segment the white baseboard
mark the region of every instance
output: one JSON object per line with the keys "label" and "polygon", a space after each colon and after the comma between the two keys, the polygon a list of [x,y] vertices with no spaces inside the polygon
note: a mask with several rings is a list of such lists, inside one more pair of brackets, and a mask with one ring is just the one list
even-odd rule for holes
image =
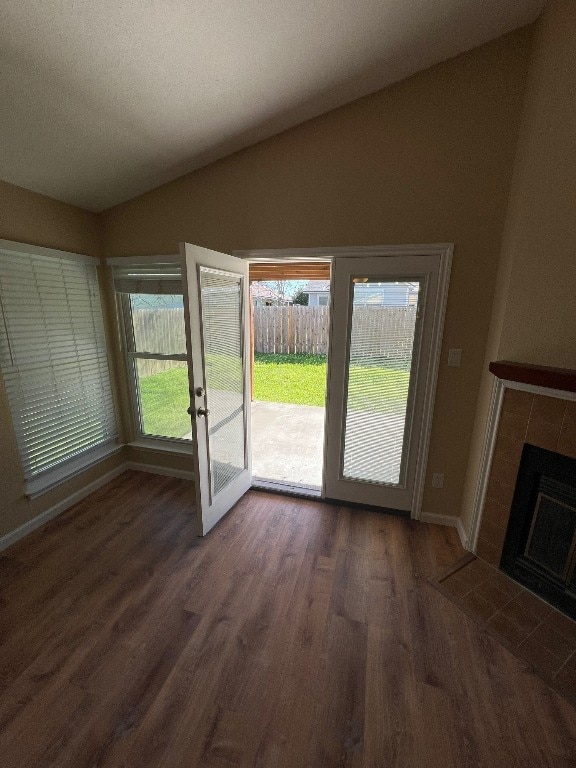
{"label": "white baseboard", "polygon": [[423,522],[451,527],[455,527],[459,536],[462,545],[464,549],[468,550],[468,535],[462,521],[461,517],[446,515],[442,515],[431,513],[421,513],[420,517],[420,521]]}
{"label": "white baseboard", "polygon": [[164,475],[193,481],[196,477],[192,471],[173,469],[160,466],[136,462],[126,462],[124,465],[124,469],[144,472],[161,475]]}
{"label": "white baseboard", "polygon": [[5,549],[30,533],[43,525],[86,497],[124,472],[127,467],[123,464],[106,473],[100,477],[64,499],[58,503],[4,536],[0,537],[0,551]]}
{"label": "white baseboard", "polygon": [[195,475],[191,472],[134,462],[126,462],[113,469],[56,504],[14,530],[0,537],[0,552],[40,527],[103,486],[128,470],[133,470],[193,480]]}

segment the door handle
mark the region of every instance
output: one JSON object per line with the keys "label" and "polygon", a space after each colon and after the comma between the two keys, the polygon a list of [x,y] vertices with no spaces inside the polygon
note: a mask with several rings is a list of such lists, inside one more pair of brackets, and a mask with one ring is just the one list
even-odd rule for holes
{"label": "door handle", "polygon": [[199,407],[196,412],[198,416],[200,416],[205,417],[209,415],[209,410],[205,408]]}

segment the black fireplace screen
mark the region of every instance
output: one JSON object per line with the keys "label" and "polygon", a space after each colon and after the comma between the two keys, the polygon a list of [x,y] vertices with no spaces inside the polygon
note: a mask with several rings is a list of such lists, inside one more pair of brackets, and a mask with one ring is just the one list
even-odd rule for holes
{"label": "black fireplace screen", "polygon": [[518,581],[546,599],[568,615],[576,619],[576,461],[565,456],[526,444],[522,455],[500,567]]}

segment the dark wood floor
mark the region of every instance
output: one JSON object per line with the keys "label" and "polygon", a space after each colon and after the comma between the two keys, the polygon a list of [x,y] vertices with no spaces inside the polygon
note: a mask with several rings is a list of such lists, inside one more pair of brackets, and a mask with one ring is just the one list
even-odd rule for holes
{"label": "dark wood floor", "polygon": [[377,514],[251,491],[205,540],[195,539],[190,522],[191,488],[185,481],[128,472],[0,556],[1,601],[0,698],[0,765],[4,768],[173,768],[251,766],[262,768],[435,768],[574,767],[576,763],[576,712],[425,580],[462,555],[454,531]]}

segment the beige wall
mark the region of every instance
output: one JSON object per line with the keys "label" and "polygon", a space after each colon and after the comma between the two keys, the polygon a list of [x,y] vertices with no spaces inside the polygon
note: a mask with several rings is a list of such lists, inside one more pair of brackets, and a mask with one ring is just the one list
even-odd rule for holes
{"label": "beige wall", "polygon": [[471,517],[493,379],[486,370],[490,360],[502,359],[576,369],[576,216],[573,208],[576,186],[576,57],[573,50],[576,37],[576,4],[571,0],[553,0],[536,26],[536,33],[502,247],[499,287],[485,358],[482,387],[471,450],[462,509],[463,519],[467,525]]}
{"label": "beige wall", "polygon": [[[182,239],[229,253],[235,249],[455,242],[455,252],[424,505],[425,512],[458,515],[488,326],[531,42],[531,29],[524,29],[439,65],[408,80],[311,121],[102,214],[104,254],[117,255],[175,252]],[[458,369],[445,367],[447,348],[463,347],[463,366]],[[431,490],[431,472],[445,472],[445,489]]]}
{"label": "beige wall", "polygon": [[551,3],[541,22],[535,50],[514,182],[511,193],[507,228],[510,232],[508,247],[512,261],[509,289],[503,323],[499,354],[501,358],[539,364],[576,368],[576,54],[576,4],[571,0]]}
{"label": "beige wall", "polygon": [[97,215],[16,186],[0,181],[0,238],[40,246],[95,256],[100,255],[99,224]]}
{"label": "beige wall", "polygon": [[[95,215],[20,188],[0,182],[0,238],[69,251],[95,255],[99,255],[98,221]],[[85,472],[33,501],[29,501],[24,495],[24,482],[9,409],[4,386],[0,374],[0,536],[18,527],[117,466],[121,459],[120,455],[109,458],[97,467]]]}

